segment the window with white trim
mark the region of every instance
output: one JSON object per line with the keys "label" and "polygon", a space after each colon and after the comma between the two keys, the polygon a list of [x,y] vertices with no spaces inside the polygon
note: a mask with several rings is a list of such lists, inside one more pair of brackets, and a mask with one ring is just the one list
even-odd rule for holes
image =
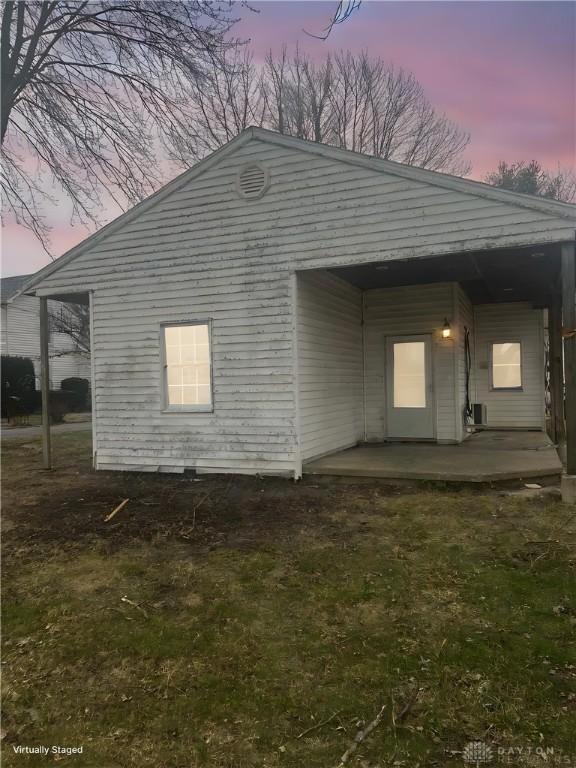
{"label": "window with white trim", "polygon": [[166,408],[176,410],[211,410],[212,406],[210,326],[206,322],[177,325],[166,325],[162,327],[164,360],[164,396]]}
{"label": "window with white trim", "polygon": [[518,342],[492,343],[492,389],[522,389],[522,382],[521,344]]}

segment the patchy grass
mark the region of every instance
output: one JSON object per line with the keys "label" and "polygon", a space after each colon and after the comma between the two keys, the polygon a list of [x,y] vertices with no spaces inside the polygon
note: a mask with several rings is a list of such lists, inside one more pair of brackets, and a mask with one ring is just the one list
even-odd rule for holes
{"label": "patchy grass", "polygon": [[[350,759],[351,766],[463,766],[461,750],[468,741],[480,739],[496,747],[524,747],[524,754],[508,765],[569,765],[576,761],[575,517],[555,499],[527,499],[484,492],[436,490],[373,484],[320,484],[236,477],[191,478],[91,472],[88,433],[71,433],[55,437],[57,471],[41,471],[39,442],[8,441],[4,447],[4,765],[41,766],[55,758],[15,755],[13,744],[83,746],[83,754],[59,759],[64,766],[184,768],[322,768],[335,766],[358,730],[386,704],[384,719]],[[528,762],[527,747],[554,747],[548,762]],[[108,524],[103,519],[125,497],[129,504]],[[331,720],[299,738],[299,733]]]}

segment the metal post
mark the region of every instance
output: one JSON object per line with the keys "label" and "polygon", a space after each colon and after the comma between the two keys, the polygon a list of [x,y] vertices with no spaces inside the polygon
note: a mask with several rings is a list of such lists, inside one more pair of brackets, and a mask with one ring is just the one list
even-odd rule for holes
{"label": "metal post", "polygon": [[574,243],[562,244],[561,252],[562,266],[562,292],[563,302],[562,306],[564,349],[564,366],[566,411],[567,475],[576,475],[576,252]]}
{"label": "metal post", "polygon": [[41,375],[42,418],[43,467],[48,470],[52,468],[50,419],[49,412],[49,392],[50,388],[49,367],[49,332],[48,301],[46,297],[40,297],[40,341]]}

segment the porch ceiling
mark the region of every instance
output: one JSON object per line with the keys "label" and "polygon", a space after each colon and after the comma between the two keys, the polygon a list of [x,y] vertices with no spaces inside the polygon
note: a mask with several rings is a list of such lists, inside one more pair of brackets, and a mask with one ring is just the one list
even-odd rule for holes
{"label": "porch ceiling", "polygon": [[84,293],[54,294],[44,295],[44,298],[55,301],[72,304],[76,304],[88,306],[90,302],[89,292]]}
{"label": "porch ceiling", "polygon": [[540,306],[548,306],[554,293],[558,290],[559,268],[559,245],[547,245],[521,248],[462,253],[426,258],[399,260],[333,269],[332,273],[363,290],[440,282],[460,282],[473,303],[493,303],[517,301],[528,301]]}

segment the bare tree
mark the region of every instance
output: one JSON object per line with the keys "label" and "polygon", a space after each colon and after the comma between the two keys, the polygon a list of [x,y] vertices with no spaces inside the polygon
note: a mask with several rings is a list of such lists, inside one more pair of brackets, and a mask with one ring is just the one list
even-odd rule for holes
{"label": "bare tree", "polygon": [[90,356],[90,317],[89,306],[76,303],[63,303],[58,307],[50,311],[49,319],[51,331],[66,335],[73,343],[73,351],[86,356]]}
{"label": "bare tree", "polygon": [[[74,219],[95,223],[104,193],[123,209],[148,195],[171,171],[163,161],[167,157],[181,169],[229,140],[248,125],[261,125],[292,135],[431,168],[463,173],[461,157],[469,136],[432,108],[414,77],[365,55],[341,54],[318,63],[298,52],[269,56],[260,68],[228,33],[235,20],[230,13],[233,3],[204,0],[54,0],[4,1],[0,47],[2,94],[1,121],[4,211],[35,232],[47,247],[49,229],[42,215],[47,202],[55,205],[62,191],[72,201]],[[356,0],[339,3],[332,22],[342,22],[359,6]],[[59,190],[52,199],[49,189]]]}
{"label": "bare tree", "polygon": [[461,159],[470,137],[465,131],[433,108],[413,74],[387,65],[380,59],[372,59],[367,53],[355,54],[343,52],[316,63],[296,49],[292,56],[284,48],[279,55],[268,54],[259,72],[250,57],[231,59],[226,66],[212,68],[209,93],[200,98],[201,109],[197,117],[198,132],[204,139],[195,138],[193,145],[212,150],[251,123],[286,134],[412,165],[464,175],[469,171],[469,166]]}
{"label": "bare tree", "polygon": [[523,161],[509,164],[504,161],[500,162],[496,171],[488,174],[484,180],[488,183],[506,189],[527,194],[530,194],[561,201],[570,202],[576,199],[576,172],[572,169],[563,169],[559,168],[554,172],[546,170],[536,160],[528,162]]}
{"label": "bare tree", "polygon": [[[311,133],[306,137],[316,141],[324,141],[343,148],[430,169],[465,174],[470,169],[462,160],[462,154],[469,141],[469,135],[450,120],[436,111],[427,99],[421,86],[413,74],[386,64],[379,58],[373,59],[365,52],[356,55],[349,52],[340,52],[332,61],[328,60],[316,70],[316,77],[309,80],[306,95],[308,112],[313,116],[315,103],[320,97],[322,90],[326,92],[329,105],[324,114],[322,137]],[[314,70],[314,65],[305,61],[304,70]]]}
{"label": "bare tree", "polygon": [[189,125],[189,106],[182,96],[237,41],[225,39],[234,20],[231,16],[231,3],[214,3],[203,0],[120,0],[64,0],[16,2],[7,0],[3,3],[0,54],[2,95],[1,130],[4,173],[2,185],[5,206],[19,222],[31,228],[42,240],[48,233],[42,217],[42,205],[48,196],[38,174],[43,171],[72,199],[74,214],[82,220],[92,220],[103,189],[124,207],[148,195],[160,180],[156,158],[159,136],[177,144]]}
{"label": "bare tree", "polygon": [[166,143],[171,157],[178,165],[186,165],[192,159],[201,157],[229,141],[248,126],[263,123],[266,106],[263,94],[261,73],[255,67],[252,56],[247,50],[236,48],[224,59],[213,58],[210,66],[206,67],[201,77],[189,82],[183,96],[187,102],[190,115],[187,130],[183,130],[180,124],[175,125],[173,132],[169,129]]}
{"label": "bare tree", "polygon": [[293,56],[289,57],[286,48],[283,48],[279,56],[275,58],[270,51],[266,58],[261,79],[266,107],[261,125],[294,136],[319,142],[325,141],[327,136],[327,122],[330,118],[329,109],[331,90],[333,83],[333,72],[332,61],[329,55],[321,65],[316,65],[296,48]]}

